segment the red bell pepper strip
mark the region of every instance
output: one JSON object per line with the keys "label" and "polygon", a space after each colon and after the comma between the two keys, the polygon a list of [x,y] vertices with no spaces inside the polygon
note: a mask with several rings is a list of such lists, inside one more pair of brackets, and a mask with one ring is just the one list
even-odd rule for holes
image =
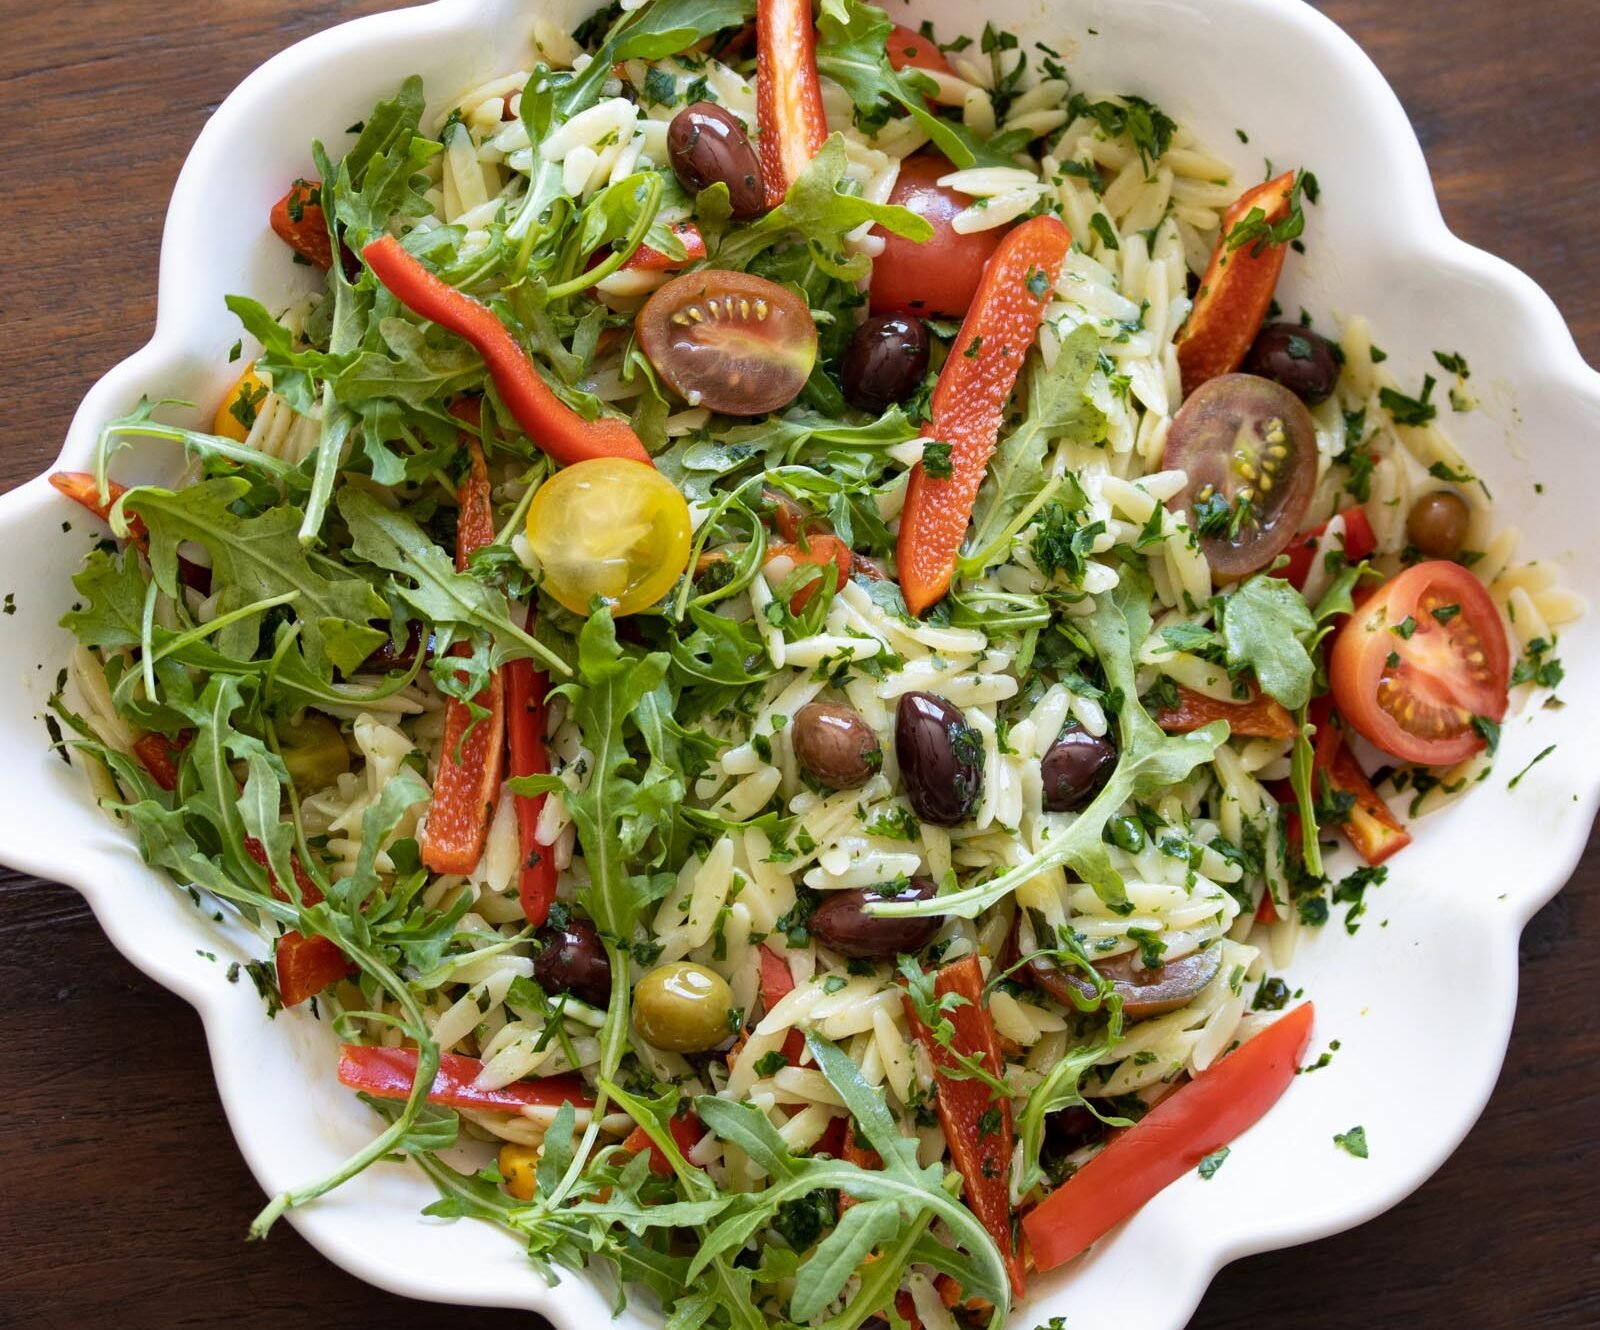
{"label": "red bell pepper strip", "polygon": [[1223,216],[1216,246],[1201,281],[1193,308],[1175,340],[1185,397],[1207,380],[1236,370],[1243,361],[1267,314],[1284,261],[1287,245],[1256,239],[1230,249],[1230,235],[1253,210],[1260,210],[1267,224],[1276,224],[1289,215],[1297,173],[1290,171],[1243,194]]}
{"label": "red bell pepper strip", "polygon": [[[545,741],[548,676],[525,658],[509,662],[504,668],[510,777],[548,774],[551,768]],[[519,879],[519,894],[525,917],[535,928],[544,925],[557,890],[558,870],[550,848],[537,839],[537,828],[547,795],[514,796],[522,861]],[[529,608],[528,627],[532,629],[533,611]]]}
{"label": "red bell pepper strip", "polygon": [[[275,958],[279,996],[286,1007],[296,1006],[350,973],[353,967],[335,942],[322,935],[305,935],[291,928],[276,941]],[[315,906],[323,901],[323,893],[304,870],[297,855],[291,851],[290,862],[295,882],[305,906]],[[270,888],[279,899],[289,899],[272,874],[265,848],[256,837],[245,836],[242,846],[249,857],[268,872]]]}
{"label": "red bell pepper strip", "polygon": [[[622,1143],[622,1148],[632,1154],[648,1150],[650,1154],[650,1170],[662,1176],[672,1176],[672,1166],[664,1152],[651,1139],[642,1127],[636,1127]],[[669,1131],[679,1151],[687,1159],[688,1153],[704,1135],[704,1128],[695,1114],[691,1111],[673,1116],[668,1122]]]}
{"label": "red bell pepper strip", "polygon": [[[89,472],[56,472],[49,476],[49,483],[62,494],[76,502],[102,520],[109,523],[111,509],[128,488],[114,481],[107,481],[108,502],[101,504],[96,478]],[[141,546],[147,537],[146,527],[138,515],[128,514],[129,539]]]}
{"label": "red bell pepper strip", "polygon": [[[1288,564],[1274,575],[1284,576],[1295,589],[1303,589],[1318,545],[1328,526],[1326,522],[1295,537],[1285,552],[1289,559]],[[1353,506],[1340,513],[1344,520],[1344,556],[1351,563],[1357,563],[1371,555],[1376,549],[1376,539],[1364,510],[1361,506]]]}
{"label": "red bell pepper strip", "polygon": [[925,437],[950,444],[951,475],[939,479],[929,476],[921,462],[912,470],[898,534],[897,557],[903,595],[910,611],[918,616],[944,596],[1018,373],[1035,338],[1044,309],[1070,245],[1070,234],[1057,218],[1040,215],[1010,231],[991,257],[932,395],[930,423],[922,430]]}
{"label": "red bell pepper strip", "polygon": [[828,139],[815,54],[815,36],[811,0],[757,0],[757,113],[760,132],[758,143],[769,209],[782,203],[792,185]]}
{"label": "red bell pepper strip", "polygon": [[[786,960],[763,944],[758,947],[760,966],[759,988],[765,1013],[770,1013],[795,987],[792,973]],[[798,1064],[804,1052],[804,1038],[799,1030],[790,1029],[781,1050],[792,1066]]]}
{"label": "red bell pepper strip", "polygon": [[941,969],[934,984],[937,997],[954,994],[965,1000],[946,1013],[956,1032],[949,1047],[938,1042],[920,1018],[909,995],[904,999],[909,1025],[933,1062],[937,1091],[937,1111],[955,1167],[962,1177],[964,1202],[984,1226],[1004,1256],[1016,1297],[1024,1294],[1024,1268],[1012,1228],[1008,1185],[1014,1137],[1010,1099],[997,1094],[981,1080],[953,1077],[947,1072],[958,1065],[953,1054],[977,1058],[991,1075],[998,1077],[1004,1072],[999,1041],[992,1019],[983,1003],[983,977],[976,955],[969,955]]}
{"label": "red bell pepper strip", "polygon": [[1276,700],[1258,692],[1246,701],[1220,701],[1178,684],[1179,705],[1161,710],[1153,717],[1166,733],[1186,733],[1200,728],[1214,720],[1228,721],[1233,736],[1289,739],[1295,737],[1296,729],[1292,715]]}
{"label": "red bell pepper strip", "polygon": [[530,439],[562,465],[603,456],[624,457],[650,465],[650,456],[627,421],[613,416],[588,421],[560,400],[541,378],[534,365],[510,331],[489,308],[445,283],[405,250],[394,237],[386,235],[366,245],[362,256],[377,277],[408,309],[462,337],[479,352],[507,409]]}
{"label": "red bell pepper strip", "polygon": [[[474,724],[472,710],[461,699],[448,698],[439,766],[435,776],[422,847],[422,862],[435,873],[470,873],[479,861],[488,831],[490,812],[499,794],[505,751],[505,682],[502,671],[495,671],[473,702],[489,714]],[[487,471],[480,447],[469,438],[470,471],[458,492],[457,569],[464,570],[472,553],[493,542],[495,534]],[[452,648],[452,654],[464,654],[470,649],[464,643]]]}
{"label": "red bell pepper strip", "polygon": [[640,244],[623,264],[621,271],[673,271],[689,263],[705,258],[707,252],[703,235],[693,222],[685,221],[672,224],[671,229],[686,250],[686,257],[682,259],[675,258],[646,244]]}
{"label": "red bell pepper strip", "polygon": [[177,742],[164,735],[154,732],[147,732],[134,741],[131,749],[151,777],[160,788],[169,792],[177,788],[179,756],[187,741]]}
{"label": "red bell pepper strip", "polygon": [[[849,577],[853,560],[852,550],[841,540],[832,534],[819,533],[807,536],[805,545],[785,543],[774,544],[768,547],[765,558],[768,563],[780,558],[788,558],[797,565],[810,565],[824,568],[831,564],[837,568],[835,591],[842,589]],[[791,613],[798,614],[802,612],[822,585],[822,578],[817,578],[807,583],[794,593],[790,602]]]}
{"label": "red bell pepper strip", "polygon": [[269,217],[271,229],[287,244],[310,263],[326,272],[332,265],[332,242],[324,211],[320,204],[321,181],[302,179],[294,182],[286,194],[273,205]]}
{"label": "red bell pepper strip", "polygon": [[1325,722],[1319,725],[1313,762],[1313,792],[1320,792],[1324,785],[1336,795],[1347,795],[1354,799],[1344,820],[1336,824],[1355,850],[1371,865],[1380,864],[1411,843],[1411,836],[1377,793],[1349,748],[1342,730],[1332,723]]}
{"label": "red bell pepper strip", "polygon": [[[527,1107],[556,1107],[568,1101],[576,1108],[593,1108],[594,1102],[581,1078],[571,1073],[514,1082],[498,1089],[479,1088],[475,1083],[484,1066],[475,1058],[444,1052],[427,1101],[438,1106],[486,1111],[518,1112]],[[408,1099],[416,1074],[418,1054],[414,1048],[395,1048],[342,1044],[337,1078],[346,1086],[381,1099]]]}
{"label": "red bell pepper strip", "polygon": [[1238,1137],[1266,1113],[1290,1085],[1310,1038],[1314,1006],[1307,1001],[1168,1096],[1135,1125],[1125,1130],[1021,1221],[1037,1268],[1046,1272],[1075,1257],[1207,1156]]}
{"label": "red bell pepper strip", "polygon": [[889,62],[893,70],[900,71],[909,68],[936,72],[953,76],[955,72],[945,55],[934,42],[917,31],[896,23],[886,41],[886,49]]}

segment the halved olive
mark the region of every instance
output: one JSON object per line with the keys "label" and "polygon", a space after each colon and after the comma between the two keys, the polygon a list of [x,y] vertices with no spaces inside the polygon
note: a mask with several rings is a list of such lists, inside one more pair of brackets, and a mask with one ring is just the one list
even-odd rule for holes
{"label": "halved olive", "polygon": [[1188,486],[1172,503],[1185,510],[1218,581],[1237,579],[1270,564],[1302,527],[1316,481],[1317,457],[1315,426],[1302,401],[1283,385],[1252,375],[1235,373],[1211,379],[1191,394],[1171,423],[1163,455],[1163,468],[1185,470]]}
{"label": "halved olive", "polygon": [[636,330],[641,345],[661,379],[692,407],[703,406],[720,413],[739,416],[763,415],[790,403],[802,389],[815,363],[818,339],[816,326],[804,301],[783,286],[749,274],[710,269],[682,274],[656,290],[637,315]]}
{"label": "halved olive", "polygon": [[[1221,965],[1220,949],[1212,947],[1191,953],[1153,969],[1143,969],[1138,951],[1096,962],[1094,968],[1112,984],[1112,989],[1123,998],[1122,1014],[1126,1020],[1135,1021],[1165,1014],[1187,1005],[1216,978]],[[1025,964],[1024,973],[1038,987],[1070,1007],[1074,991],[1082,998],[1093,998],[1095,988],[1079,973],[1065,971],[1046,956],[1035,956]]]}

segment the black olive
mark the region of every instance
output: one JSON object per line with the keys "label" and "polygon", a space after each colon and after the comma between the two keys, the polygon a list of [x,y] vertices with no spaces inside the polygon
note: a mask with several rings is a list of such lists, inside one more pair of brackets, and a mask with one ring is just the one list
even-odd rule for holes
{"label": "black olive", "polygon": [[936,884],[928,877],[915,877],[895,891],[885,886],[828,892],[808,924],[813,936],[823,945],[849,958],[880,959],[919,952],[933,940],[943,923],[944,916],[882,917],[867,914],[866,905],[877,900],[909,901],[931,899],[937,892]]}
{"label": "black olive", "polygon": [[844,397],[854,407],[876,414],[911,398],[922,382],[929,362],[929,340],[923,323],[897,314],[866,319],[856,330],[842,360],[841,379]]}
{"label": "black olive", "polygon": [[552,925],[541,928],[535,936],[543,945],[534,957],[534,978],[548,994],[569,993],[592,1006],[604,1008],[609,1002],[612,980],[609,958],[593,925],[585,920],[573,918],[560,927]]}
{"label": "black olive", "polygon": [[913,691],[902,695],[896,709],[896,753],[910,803],[920,819],[937,825],[954,826],[971,816],[982,794],[984,751],[980,734],[967,723],[961,710],[934,694]]}
{"label": "black olive", "polygon": [[1333,392],[1339,373],[1338,359],[1332,344],[1324,337],[1299,324],[1279,322],[1265,325],[1258,334],[1241,367],[1242,371],[1278,382],[1309,404],[1314,405],[1326,400]]}
{"label": "black olive", "polygon": [[790,728],[790,737],[796,759],[805,772],[821,785],[835,791],[862,786],[882,766],[882,751],[877,736],[859,713],[847,706],[814,701],[801,708],[796,714]]}
{"label": "black olive", "polygon": [[760,159],[736,117],[715,103],[700,101],[687,106],[675,115],[668,129],[668,151],[673,170],[684,188],[694,195],[716,183],[722,182],[728,187],[732,218],[746,220],[760,216],[765,210],[765,187]]}
{"label": "black olive", "polygon": [[1044,807],[1055,812],[1077,811],[1089,803],[1108,781],[1116,765],[1117,749],[1110,736],[1094,737],[1077,722],[1068,722],[1041,760]]}

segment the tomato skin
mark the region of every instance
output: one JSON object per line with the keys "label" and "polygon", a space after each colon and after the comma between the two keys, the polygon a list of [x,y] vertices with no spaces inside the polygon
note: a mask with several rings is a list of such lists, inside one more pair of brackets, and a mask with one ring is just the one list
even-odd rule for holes
{"label": "tomato skin", "polygon": [[[850,575],[853,559],[852,553],[848,546],[832,534],[821,533],[810,535],[803,545],[799,543],[785,543],[769,545],[765,562],[769,563],[780,558],[787,558],[797,566],[811,565],[824,568],[831,564],[837,568],[835,591],[842,589]],[[805,609],[822,584],[822,579],[817,579],[806,584],[793,594],[790,604],[791,612],[798,615]]]}
{"label": "tomato skin", "polygon": [[956,169],[943,156],[921,152],[904,160],[888,202],[916,212],[933,226],[933,237],[920,243],[875,228],[873,234],[884,239],[883,252],[874,260],[870,286],[870,312],[874,315],[894,313],[924,316],[959,317],[965,314],[977,290],[985,266],[1009,228],[1003,226],[963,236],[950,228],[951,219],[972,202],[967,196],[937,185],[938,179]]}
{"label": "tomato skin", "polygon": [[[1337,633],[1330,657],[1330,684],[1335,705],[1352,728],[1379,749],[1399,759],[1426,765],[1451,765],[1482,749],[1485,741],[1471,723],[1476,716],[1498,723],[1507,709],[1510,654],[1499,612],[1478,580],[1458,564],[1443,560],[1420,563],[1398,574],[1371,596]],[[1401,707],[1437,721],[1430,731],[1415,723],[1408,727],[1394,713]],[[1459,610],[1441,623],[1432,611],[1451,606]],[[1413,626],[1409,637],[1394,630],[1409,620]],[[1387,689],[1393,701],[1386,707],[1379,692]],[[1482,655],[1476,665],[1468,657]]]}
{"label": "tomato skin", "polygon": [[893,70],[900,71],[909,68],[931,71],[952,75],[955,71],[944,54],[934,42],[914,29],[895,23],[885,43],[889,62]]}
{"label": "tomato skin", "polygon": [[[1294,537],[1286,551],[1290,562],[1277,573],[1297,589],[1302,589],[1310,573],[1315,550],[1329,523],[1325,522]],[[1343,552],[1349,563],[1359,563],[1375,551],[1377,542],[1364,509],[1357,504],[1339,514],[1344,520]]]}

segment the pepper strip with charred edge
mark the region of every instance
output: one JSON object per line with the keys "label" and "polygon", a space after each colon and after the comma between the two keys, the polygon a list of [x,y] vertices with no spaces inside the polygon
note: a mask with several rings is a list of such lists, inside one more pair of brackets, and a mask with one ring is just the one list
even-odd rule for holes
{"label": "pepper strip with charred edge", "polygon": [[1320,793],[1323,783],[1334,795],[1348,795],[1353,801],[1344,819],[1334,824],[1369,865],[1379,865],[1411,842],[1412,837],[1377,793],[1349,748],[1342,730],[1330,720],[1319,723],[1313,765],[1313,793]]}
{"label": "pepper strip with charred edge", "polygon": [[[480,1088],[476,1082],[484,1067],[480,1060],[447,1052],[440,1055],[440,1067],[427,1098],[430,1104],[454,1108],[517,1113],[526,1107],[554,1107],[569,1101],[576,1108],[592,1108],[594,1103],[581,1078],[574,1074],[561,1074],[533,1080],[520,1080],[495,1089]],[[346,1086],[378,1098],[403,1100],[409,1097],[416,1074],[418,1053],[415,1049],[342,1044],[337,1078]]]}
{"label": "pepper strip with charred edge", "polygon": [[1188,733],[1216,720],[1228,721],[1232,735],[1238,737],[1292,739],[1296,733],[1294,719],[1287,709],[1271,697],[1257,692],[1248,700],[1234,702],[1218,700],[1178,684],[1179,704],[1162,710],[1153,717],[1166,733]]}
{"label": "pepper strip with charred edge", "polygon": [[1210,1154],[1236,1139],[1272,1107],[1291,1083],[1310,1039],[1314,1007],[1307,1001],[1168,1096],[1137,1123],[1122,1132],[1021,1220],[1035,1264],[1040,1271],[1051,1270],[1076,1256]]}
{"label": "pepper strip with charred edge", "polygon": [[294,182],[286,194],[273,205],[269,217],[270,228],[298,254],[320,270],[327,271],[332,265],[332,243],[325,215],[320,203],[320,181],[302,179]]}
{"label": "pepper strip with charred edge", "polygon": [[[479,861],[487,834],[490,811],[499,794],[505,751],[505,688],[503,672],[496,670],[473,704],[488,714],[475,723],[472,708],[458,698],[448,698],[439,765],[435,776],[422,847],[423,864],[436,873],[469,874]],[[457,571],[464,570],[472,553],[494,542],[495,530],[486,464],[476,440],[466,440],[470,461],[469,471],[458,492]],[[469,654],[470,648],[463,642],[452,648],[451,655]]]}
{"label": "pepper strip with charred edge", "polygon": [[1053,291],[1071,240],[1067,229],[1056,218],[1041,215],[1011,230],[990,259],[931,397],[931,418],[922,435],[950,445],[951,475],[931,478],[920,462],[911,471],[898,535],[897,558],[904,600],[912,613],[920,615],[947,594],[959,550],[1019,371],[1035,338],[1045,305]]}
{"label": "pepper strip with charred edge", "polygon": [[782,204],[791,186],[828,139],[815,54],[815,36],[811,0],[758,0],[756,21],[758,44],[757,77],[757,113],[760,132],[758,141],[768,209]]}
{"label": "pepper strip with charred edge", "polygon": [[[548,774],[551,769],[545,740],[548,676],[535,668],[529,659],[510,661],[504,668],[510,777]],[[558,872],[551,848],[537,839],[537,827],[547,796],[540,793],[532,796],[516,795],[513,802],[518,822],[521,859],[519,893],[523,912],[529,923],[536,927],[544,925],[556,892]],[[527,627],[531,633],[533,626],[533,609],[528,609]]]}
{"label": "pepper strip with charred edge", "polygon": [[976,955],[969,955],[941,969],[934,983],[936,998],[954,995],[962,1000],[945,1013],[956,1031],[949,1047],[940,1044],[920,1018],[909,995],[903,1000],[910,1027],[934,1064],[939,1119],[957,1171],[963,1176],[963,1201],[985,1227],[1005,1258],[1015,1296],[1024,1296],[1024,1267],[1012,1230],[1009,1181],[1014,1138],[1011,1102],[982,1081],[948,1074],[957,1065],[955,1054],[979,1059],[987,1073],[1000,1078],[1004,1068],[997,1032],[983,1000],[983,977]]}
{"label": "pepper strip with charred edge", "polygon": [[1230,248],[1230,238],[1236,226],[1258,208],[1268,226],[1280,222],[1289,214],[1297,175],[1293,170],[1244,193],[1224,215],[1214,251],[1200,284],[1193,308],[1176,337],[1183,392],[1186,397],[1204,382],[1239,368],[1266,317],[1284,261],[1287,245],[1270,241],[1270,237]]}
{"label": "pepper strip with charred edge", "polygon": [[563,466],[596,457],[622,457],[652,465],[648,453],[627,421],[612,416],[588,421],[559,399],[541,378],[530,357],[491,309],[448,285],[406,252],[394,237],[385,235],[367,245],[362,256],[377,277],[408,309],[458,335],[478,350],[508,411],[532,441]]}
{"label": "pepper strip with charred edge", "polygon": [[[93,474],[85,472],[56,472],[49,476],[49,483],[58,491],[109,524],[111,510],[128,488],[114,481],[107,481],[108,502],[101,503],[97,484]],[[142,546],[147,536],[146,526],[137,515],[128,514],[128,532],[130,540]]]}

